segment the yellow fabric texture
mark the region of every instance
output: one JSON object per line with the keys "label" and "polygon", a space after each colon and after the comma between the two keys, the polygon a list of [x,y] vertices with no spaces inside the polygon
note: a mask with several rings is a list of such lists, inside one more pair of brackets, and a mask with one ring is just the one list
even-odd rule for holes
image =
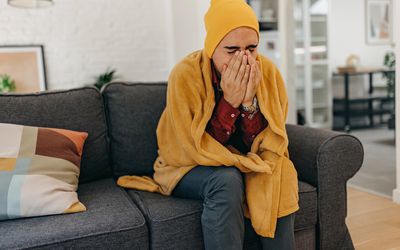
{"label": "yellow fabric texture", "polygon": [[254,12],[250,6],[243,0],[212,0],[209,8],[204,18],[205,25],[206,31],[206,37],[204,47],[204,49],[208,57],[211,58],[213,54],[215,49],[223,38],[231,31],[239,27],[248,27],[254,29],[259,37],[259,25],[258,20]]}
{"label": "yellow fabric texture", "polygon": [[63,212],[66,214],[69,213],[75,213],[85,211],[87,211],[86,207],[81,202],[77,202],[73,204]]}
{"label": "yellow fabric texture", "polygon": [[212,82],[211,67],[211,62],[205,51],[198,51],[189,55],[174,67],[170,75],[167,92],[167,104],[157,127],[158,151],[159,155],[154,164],[154,178],[133,176],[124,176],[119,178],[118,184],[123,187],[136,189],[170,195],[173,190],[182,177],[194,167],[200,165],[221,167],[228,166],[234,166],[245,173],[246,217],[250,218],[254,229],[261,236],[274,238],[277,218],[288,215],[298,210],[298,190],[297,173],[288,155],[288,140],[285,127],[285,121],[287,114],[288,102],[284,83],[275,65],[262,56],[258,56],[263,76],[256,93],[259,104],[260,111],[267,120],[269,125],[255,138],[250,151],[246,156],[240,154],[230,146],[225,147],[205,131],[207,124],[211,117],[216,104]]}

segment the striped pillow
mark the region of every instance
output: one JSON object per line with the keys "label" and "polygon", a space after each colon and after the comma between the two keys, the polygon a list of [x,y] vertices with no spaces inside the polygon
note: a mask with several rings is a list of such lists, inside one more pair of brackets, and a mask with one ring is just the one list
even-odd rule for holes
{"label": "striped pillow", "polygon": [[56,214],[79,212],[86,210],[85,206],[79,202],[77,194],[78,181],[80,170],[80,164],[84,143],[88,135],[87,133],[61,129],[35,127],[0,123],[0,220]]}

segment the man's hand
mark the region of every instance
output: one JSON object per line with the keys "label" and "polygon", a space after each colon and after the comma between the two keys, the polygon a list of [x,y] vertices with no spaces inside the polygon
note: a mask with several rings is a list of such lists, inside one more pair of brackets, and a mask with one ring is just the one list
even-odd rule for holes
{"label": "man's hand", "polygon": [[221,87],[224,95],[224,99],[229,103],[235,108],[238,108],[245,98],[246,90],[251,73],[250,72],[250,65],[248,65],[248,59],[249,57],[247,52],[241,51],[242,52],[237,51],[234,56],[230,60],[228,65],[224,65],[221,74]]}
{"label": "man's hand", "polygon": [[250,67],[250,72],[249,79],[247,83],[246,93],[245,94],[243,102],[241,103],[242,105],[247,107],[252,105],[254,96],[255,96],[256,92],[257,89],[261,81],[261,72],[259,64],[251,55],[251,53],[247,50],[246,49],[246,53]]}

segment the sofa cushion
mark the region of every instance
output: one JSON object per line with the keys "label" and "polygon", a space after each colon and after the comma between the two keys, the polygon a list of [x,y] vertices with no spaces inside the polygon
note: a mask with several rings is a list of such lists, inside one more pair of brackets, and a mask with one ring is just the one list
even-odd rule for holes
{"label": "sofa cushion", "polygon": [[314,228],[317,223],[317,192],[315,187],[305,182],[299,181],[299,205],[300,209],[296,212],[295,225],[295,231],[311,228]]}
{"label": "sofa cushion", "polygon": [[53,128],[44,128],[0,123],[0,164],[0,220],[45,215],[77,212],[86,211],[85,206],[79,202],[77,195],[78,181],[80,170],[81,157],[84,143],[87,137],[87,133]]}
{"label": "sofa cushion", "polygon": [[178,249],[189,249],[194,250],[199,249],[204,249],[201,224],[200,223],[203,206],[201,201],[197,200],[177,198],[169,196],[164,196],[160,194],[134,190],[128,190],[129,194],[141,210],[145,217],[150,230],[150,243],[152,250],[161,249],[165,250],[169,249],[173,250]]}
{"label": "sofa cushion", "polygon": [[313,228],[306,229],[299,231],[298,230],[295,234],[296,250],[314,250],[318,247],[316,247],[317,237],[317,231],[315,227]]}
{"label": "sofa cushion", "polygon": [[107,134],[103,102],[102,97],[97,89],[90,87],[60,91],[51,91],[28,94],[4,94],[0,95],[0,123],[6,123],[21,124],[29,126],[48,127],[67,129],[77,131],[88,132],[88,137],[84,147],[81,165],[81,170],[80,181],[85,182],[111,176],[111,172],[108,153]]}
{"label": "sofa cushion", "polygon": [[111,140],[111,154],[114,174],[117,176],[126,175],[151,175],[153,172],[153,164],[157,156],[157,145],[156,130],[160,116],[165,106],[166,93],[167,83],[144,84],[140,83],[131,83],[115,82],[107,85],[101,90],[105,99],[110,140]]}
{"label": "sofa cushion", "polygon": [[11,220],[5,221],[0,223],[0,249],[15,249],[28,248],[51,249],[137,249],[148,249],[148,231],[143,216],[124,190],[118,187],[113,179],[106,179],[80,185],[78,192],[81,200],[89,209],[85,212],[65,215],[49,216]]}
{"label": "sofa cushion", "polygon": [[[135,190],[128,190],[129,194],[144,214],[150,229],[150,243],[153,249],[203,249],[201,222],[201,215],[203,207],[201,201],[188,199],[184,199],[152,193]],[[299,196],[301,209],[296,213],[295,222],[295,231],[299,231],[308,228],[312,228],[316,227],[317,203],[316,189],[310,185],[300,181],[299,184]],[[250,224],[246,220],[245,247],[251,249],[255,249],[260,245],[253,240],[256,238],[254,230],[249,229]]]}

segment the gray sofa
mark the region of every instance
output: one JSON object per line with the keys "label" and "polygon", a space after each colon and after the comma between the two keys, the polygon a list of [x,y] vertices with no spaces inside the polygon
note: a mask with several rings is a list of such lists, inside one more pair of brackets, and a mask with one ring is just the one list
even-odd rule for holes
{"label": "gray sofa", "polygon": [[[142,175],[151,175],[153,162],[157,153],[156,130],[157,122],[165,105],[166,83],[122,83],[116,82],[106,85],[100,93],[96,88],[87,87],[62,91],[52,91],[33,94],[0,94],[0,122],[36,126],[62,128],[88,132],[89,136],[85,144],[81,167],[80,183],[78,192],[80,200],[87,206],[88,211],[81,213],[0,221],[0,249],[191,249],[203,249],[200,220],[202,205],[201,201],[174,198],[135,190],[125,190],[115,185],[115,178],[125,174]],[[290,156],[298,172],[299,184],[300,210],[296,213],[295,226],[296,249],[354,249],[345,221],[346,215],[346,183],[359,169],[363,160],[363,149],[360,141],[350,135],[287,124]],[[260,242],[247,220],[244,249],[260,249]]]}

